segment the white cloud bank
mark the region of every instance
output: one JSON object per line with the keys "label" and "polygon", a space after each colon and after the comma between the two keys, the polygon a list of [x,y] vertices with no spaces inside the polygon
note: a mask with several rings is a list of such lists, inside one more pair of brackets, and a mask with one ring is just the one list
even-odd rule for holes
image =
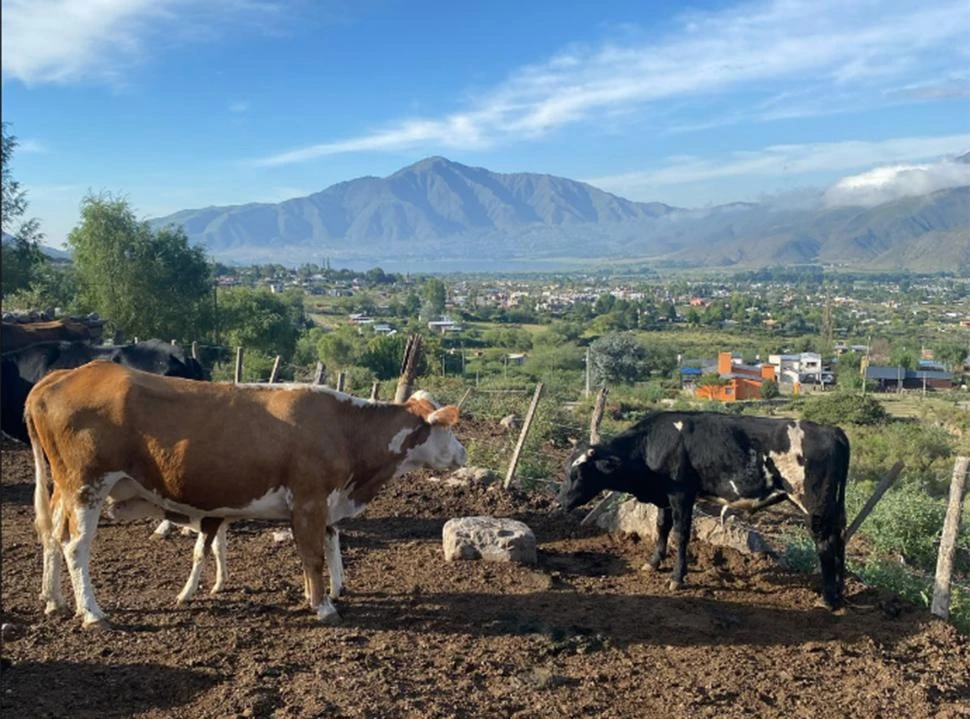
{"label": "white cloud bank", "polygon": [[659,190],[667,187],[737,177],[797,177],[805,173],[852,171],[877,165],[909,163],[947,156],[970,146],[970,133],[949,136],[895,138],[879,141],[862,141],[852,140],[836,142],[776,145],[750,151],[737,151],[719,159],[684,156],[670,158],[662,166],[646,170],[586,179],[589,184],[631,199],[646,199],[655,196]]}
{"label": "white cloud bank", "polygon": [[906,197],[924,195],[943,189],[962,186],[970,186],[970,164],[949,160],[943,160],[933,163],[914,165],[893,165],[880,167],[858,174],[842,178],[825,192],[824,199],[827,206],[861,206],[870,207]]}

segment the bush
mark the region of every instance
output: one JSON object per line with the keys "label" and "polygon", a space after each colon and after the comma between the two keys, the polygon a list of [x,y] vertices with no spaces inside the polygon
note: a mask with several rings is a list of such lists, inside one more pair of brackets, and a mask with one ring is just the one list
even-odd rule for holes
{"label": "bush", "polygon": [[823,423],[839,425],[844,424],[873,425],[884,424],[888,419],[888,415],[883,406],[871,396],[841,392],[834,392],[811,397],[805,399],[801,411],[802,418]]}
{"label": "bush", "polygon": [[[887,493],[861,527],[860,534],[866,538],[879,553],[894,557],[901,557],[908,563],[930,571],[935,567],[938,550],[939,536],[946,512],[946,499],[930,496],[921,484],[916,482],[906,482]],[[970,570],[970,536],[964,533],[959,539],[956,566],[958,571]],[[861,505],[869,494],[866,487],[851,483],[847,489],[847,507],[851,510]]]}

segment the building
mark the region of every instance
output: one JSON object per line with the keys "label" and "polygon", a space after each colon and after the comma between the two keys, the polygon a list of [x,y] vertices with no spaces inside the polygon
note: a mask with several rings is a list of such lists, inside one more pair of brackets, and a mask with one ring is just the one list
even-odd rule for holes
{"label": "building", "polygon": [[746,365],[738,358],[733,357],[732,352],[721,352],[718,356],[717,372],[723,384],[695,386],[694,395],[699,398],[728,402],[752,399],[760,399],[763,384],[767,381],[777,381],[775,369],[773,364]]}
{"label": "building", "polygon": [[835,380],[833,373],[823,367],[821,357],[817,352],[803,352],[795,354],[781,354],[769,355],[768,361],[775,369],[778,381],[794,386],[798,384],[820,384],[824,385],[833,384]]}
{"label": "building", "polygon": [[427,323],[428,329],[443,334],[457,332],[461,332],[463,328],[461,325],[446,317],[442,317],[440,320],[430,321]]}
{"label": "building", "polygon": [[901,367],[879,366],[869,365],[865,371],[865,379],[874,383],[878,391],[898,391],[902,389],[919,390],[948,390],[953,388],[953,374],[945,371],[924,369],[908,370]]}

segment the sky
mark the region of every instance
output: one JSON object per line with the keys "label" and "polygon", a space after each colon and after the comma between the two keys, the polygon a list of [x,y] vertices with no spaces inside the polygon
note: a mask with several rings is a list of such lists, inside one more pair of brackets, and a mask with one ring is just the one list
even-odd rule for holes
{"label": "sky", "polygon": [[970,7],[964,0],[756,0],[752,2],[628,2],[365,0],[2,0],[2,117],[19,142],[12,166],[51,245],[59,245],[79,219],[79,203],[88,192],[124,195],[141,217],[158,217],[183,209],[251,202],[277,202],[364,175],[384,176],[432,154],[499,172],[540,172],[582,180],[629,199],[693,208],[819,189],[830,202],[874,202],[919,188],[970,184],[970,174],[945,159],[970,151]]}

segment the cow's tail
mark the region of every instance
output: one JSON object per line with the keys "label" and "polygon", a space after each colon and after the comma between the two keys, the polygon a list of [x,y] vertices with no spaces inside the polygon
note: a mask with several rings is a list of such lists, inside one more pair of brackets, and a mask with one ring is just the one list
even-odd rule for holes
{"label": "cow's tail", "polygon": [[48,463],[33,420],[29,403],[25,409],[24,418],[28,433],[35,465],[35,489],[34,493],[35,525],[40,541],[44,544],[51,535],[53,528],[50,500]]}

